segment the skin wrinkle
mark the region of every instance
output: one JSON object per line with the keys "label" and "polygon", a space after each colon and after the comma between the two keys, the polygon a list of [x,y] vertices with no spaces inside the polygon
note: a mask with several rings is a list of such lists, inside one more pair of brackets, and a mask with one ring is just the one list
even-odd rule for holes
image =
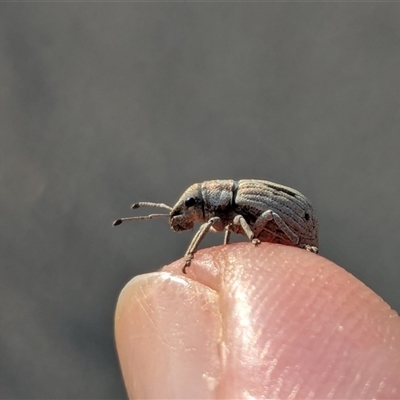
{"label": "skin wrinkle", "polygon": [[[268,354],[268,352],[271,346],[271,340],[267,340],[264,345],[260,354],[260,358],[265,362],[265,360]],[[264,328],[260,327],[260,331],[262,331],[262,329]]]}
{"label": "skin wrinkle", "polygon": [[[275,311],[275,309],[279,307],[281,303],[285,303],[285,308],[281,311],[280,316],[276,319],[277,325],[281,325],[281,321],[286,319],[290,321],[292,319],[290,315],[290,311],[293,307],[293,305],[298,303],[298,299],[294,295],[293,297],[293,292],[296,291],[296,287],[297,286],[293,285],[288,288],[289,289],[284,291],[284,297],[279,298],[279,301],[275,302],[274,307],[271,314]],[[279,337],[287,330],[289,326],[285,326],[279,331],[274,333]],[[289,303],[286,303],[286,298],[291,299]],[[289,312],[289,317],[286,316]]]}
{"label": "skin wrinkle", "polygon": [[265,353],[264,352],[265,345],[263,342],[261,345],[261,341],[263,332],[263,326],[262,328],[261,326],[257,328],[254,333],[254,346],[258,346],[257,356],[257,360],[258,358],[260,364],[263,364],[264,362],[264,357],[261,355]]}
{"label": "skin wrinkle", "polygon": [[274,385],[275,389],[272,396],[274,398],[279,398],[281,390],[282,390],[283,384],[283,380],[282,376],[279,376],[276,380],[275,384]]}
{"label": "skin wrinkle", "polygon": [[[254,312],[253,315],[254,317]],[[271,371],[272,373],[272,370]]]}
{"label": "skin wrinkle", "polygon": [[[391,326],[386,329],[390,332],[393,330],[392,334],[391,332],[390,349],[391,351],[395,350],[395,348],[396,338],[399,336],[400,332],[400,327],[396,329],[395,327]],[[395,317],[398,318],[397,313],[393,311],[391,316],[394,320]],[[398,355],[398,358],[400,358],[400,355]]]}
{"label": "skin wrinkle", "polygon": [[156,328],[157,325],[154,319],[154,310],[151,312],[147,309],[152,307],[147,303],[147,307],[145,306],[144,301],[141,300],[144,299],[146,298],[145,292],[143,289],[143,285],[142,287],[141,285],[140,290],[142,293],[142,298],[141,297],[139,296],[136,297],[138,305],[139,305],[147,317],[153,327]]}
{"label": "skin wrinkle", "polygon": [[361,376],[363,375],[363,371],[369,367],[367,366],[361,365],[358,372],[356,373],[354,378],[350,384],[350,385],[346,393],[347,396],[353,396],[353,393],[356,393],[357,389],[357,388],[361,383]]}
{"label": "skin wrinkle", "polygon": [[[331,330],[331,332],[329,336],[327,335],[324,336],[324,340],[321,342],[319,342],[319,348],[322,349],[327,346],[324,346],[330,341],[331,337],[335,334],[334,330]],[[319,336],[323,328],[322,324],[321,323],[319,328],[317,325],[317,330],[313,332],[316,338],[317,336],[320,340]],[[317,312],[324,312],[321,310],[317,310],[314,314],[315,315],[319,313]],[[321,356],[323,356],[323,352],[321,352]],[[314,325],[315,327],[315,324]]]}
{"label": "skin wrinkle", "polygon": [[300,384],[296,384],[293,389],[291,393],[288,398],[289,399],[295,399],[297,392],[298,394],[302,381]]}
{"label": "skin wrinkle", "polygon": [[[308,298],[304,301],[303,300],[302,305],[301,312],[304,312],[305,315],[307,313],[303,311],[307,311],[311,306],[316,304],[320,295],[321,288],[313,292],[313,295]],[[309,319],[313,319],[312,318],[316,313],[321,311],[319,307],[318,307],[316,312],[315,310],[313,315],[310,315]],[[311,282],[310,287],[314,286],[314,282]]]}
{"label": "skin wrinkle", "polygon": [[[326,348],[326,344],[329,343],[330,340],[334,334],[335,333],[333,329],[331,330],[330,331],[330,335],[325,335],[323,342],[319,342],[320,344],[318,348],[319,349],[318,354],[319,352],[320,356],[316,358],[316,363],[317,365],[321,364],[317,361],[319,360],[323,361],[321,360],[325,357],[324,350]],[[321,375],[323,376],[327,376],[329,372],[332,368],[332,363],[333,365],[334,361],[333,359],[332,362],[328,364],[324,364],[327,366],[323,372],[321,370]],[[317,330],[315,333],[315,338],[318,338],[318,340],[322,339],[320,338],[321,328],[319,329],[317,326]],[[320,310],[322,309],[317,309],[317,313],[322,311]]]}
{"label": "skin wrinkle", "polygon": [[386,381],[385,377],[379,384],[377,391],[377,394],[381,393],[384,388],[385,384],[385,379]]}
{"label": "skin wrinkle", "polygon": [[[361,364],[358,369],[357,373],[355,375],[356,378],[358,374],[361,373],[361,375],[365,375],[363,373],[363,371],[368,369],[369,367],[369,365],[365,364],[366,365]],[[342,360],[344,359],[340,360],[342,364],[345,364],[346,362],[346,360]],[[341,352],[339,351],[336,353],[341,354]],[[357,384],[359,380],[360,382],[360,379],[358,379],[357,382]],[[348,394],[351,395],[351,392]],[[348,376],[349,375],[345,376],[348,377]],[[343,380],[343,375],[342,378]]]}
{"label": "skin wrinkle", "polygon": [[311,400],[314,399],[315,395],[315,391],[310,391],[308,395],[306,396],[306,400],[310,400],[309,399]]}
{"label": "skin wrinkle", "polygon": [[[298,300],[297,299],[293,299],[292,301],[287,308],[289,311],[291,307],[293,303],[294,303]],[[296,285],[293,285],[294,288]],[[290,291],[289,294],[290,296]],[[290,343],[290,340],[289,341]],[[276,396],[276,393],[275,394]]]}
{"label": "skin wrinkle", "polygon": [[278,359],[280,359],[281,355],[285,352],[287,348],[286,344],[282,344],[276,353],[276,355],[272,363],[271,364],[271,370],[270,368],[271,373],[269,375],[270,377],[267,382],[271,385],[272,388],[275,388],[273,394],[273,398],[278,398],[283,386],[283,379],[282,381],[282,385],[276,384],[275,382],[278,382],[281,377],[281,375],[279,375],[275,378],[273,379],[274,383],[270,384],[272,375],[275,371],[277,366],[278,366]]}
{"label": "skin wrinkle", "polygon": [[[243,268],[233,268],[230,266],[237,264],[237,261],[228,255],[228,260],[220,260],[226,263],[228,261],[227,265],[223,270],[222,279],[225,287],[229,287],[229,291],[223,296],[221,296],[221,307],[225,309],[225,304],[231,303],[229,309],[225,310],[226,315],[231,317],[229,319],[225,319],[224,329],[225,341],[229,341],[229,338],[233,335],[240,339],[238,343],[239,346],[232,348],[225,361],[229,363],[229,360],[241,359],[240,354],[245,354],[242,347],[243,343],[243,329],[240,325],[232,324],[239,317],[240,320],[240,312],[243,312],[244,307],[248,306],[248,301],[245,297],[238,301],[238,287],[243,284]],[[240,295],[245,296],[246,287],[243,289]],[[250,311],[248,308],[246,314],[247,319]],[[249,356],[247,354],[244,360],[248,360]],[[231,363],[225,365],[229,368]],[[249,282],[244,281],[248,286]],[[238,306],[239,308],[239,316],[238,313]],[[228,312],[230,308],[232,311]],[[251,358],[254,355],[250,355]]]}
{"label": "skin wrinkle", "polygon": [[251,315],[251,310],[249,305],[243,305],[239,307],[240,311],[236,313],[237,318],[233,317],[238,322],[238,326],[235,328],[236,336],[240,338],[242,345],[238,352],[242,354],[240,358],[246,362],[250,359],[251,361],[256,355],[256,351],[254,347],[254,332],[252,328]]}
{"label": "skin wrinkle", "polygon": [[369,378],[365,383],[361,393],[361,396],[364,396],[370,387],[371,386],[370,382],[371,378]]}
{"label": "skin wrinkle", "polygon": [[282,290],[282,286],[279,282],[278,284],[276,284],[272,290],[271,290],[269,286],[271,285],[266,285],[262,287],[261,288],[257,293],[254,300],[259,309],[262,305],[263,307],[263,302],[266,298],[268,294],[271,298],[275,297],[276,293],[277,293]]}
{"label": "skin wrinkle", "polygon": [[336,393],[338,388],[343,381],[344,381],[344,377],[343,374],[339,374],[338,378],[334,382],[332,386],[333,386],[332,389],[333,394],[332,396]]}
{"label": "skin wrinkle", "polygon": [[[280,303],[277,299],[272,306],[268,308],[268,311],[265,317],[266,321],[270,320],[277,307],[278,307]],[[276,293],[282,288],[278,287],[274,291],[270,293],[270,297],[271,299],[275,297]],[[260,302],[259,303],[259,309],[261,310],[262,307],[264,307],[264,302],[262,301]],[[267,286],[266,284],[264,291],[268,290],[267,289]]]}
{"label": "skin wrinkle", "polygon": [[351,382],[347,391],[346,392],[346,397],[349,397],[353,392],[355,389],[358,383],[360,382],[361,376],[360,372],[357,372],[354,378],[353,382]]}
{"label": "skin wrinkle", "polygon": [[377,394],[381,393],[385,386],[385,384],[386,378],[382,378],[384,379],[377,379],[375,386],[376,386],[376,392]]}
{"label": "skin wrinkle", "polygon": [[[264,294],[268,291],[267,290],[265,287],[259,292],[260,294],[256,300],[255,302],[256,306],[254,307],[253,312],[254,317],[258,320],[260,320],[259,316],[260,316],[262,312],[264,307],[263,300],[262,300],[258,299],[261,298],[262,299],[262,295],[266,295]],[[259,330],[261,335],[263,326],[260,326]],[[268,314],[265,318],[265,320],[268,320],[269,318]]]}
{"label": "skin wrinkle", "polygon": [[[285,393],[291,393],[292,389],[290,385],[285,378],[285,374],[291,373],[292,377],[291,382],[297,384],[299,383],[300,376],[298,368],[289,367],[289,368],[285,367],[283,372],[279,372],[279,378],[282,379],[283,384],[280,388],[280,392],[276,394],[278,396],[282,391]],[[287,346],[282,353],[284,359],[290,357],[290,350],[291,346]],[[302,370],[302,374],[307,375],[308,373],[307,368],[303,367]],[[292,359],[295,363],[297,358],[299,358],[297,354],[294,353]],[[281,396],[285,397],[288,395],[284,394]]]}
{"label": "skin wrinkle", "polygon": [[[153,304],[148,304],[147,308],[143,305],[143,301],[141,300],[139,296],[137,296],[137,302],[148,318],[148,320],[153,327],[153,330],[150,330],[150,332],[156,332],[157,334],[157,340],[158,340],[167,347],[171,347],[171,346],[168,341],[164,337],[163,332],[156,329],[158,325],[158,324],[155,319],[155,314]],[[146,299],[147,297],[146,291],[144,289],[144,285],[140,285],[140,289],[142,293],[143,299]],[[165,309],[165,307],[161,305],[157,305],[158,310],[163,309]]]}
{"label": "skin wrinkle", "polygon": [[[259,360],[259,352],[257,344],[258,339],[262,332],[262,328],[258,329],[258,334],[254,329],[250,332],[247,331],[251,325],[248,323],[244,325],[242,323],[237,329],[239,335],[243,338],[242,341],[245,345],[241,350],[241,352],[245,357],[243,358],[248,359]],[[246,286],[241,288],[242,284],[234,286],[233,289],[235,300],[242,308],[250,301],[246,299],[254,297],[255,285],[249,280],[245,280]],[[246,317],[248,320],[250,315],[253,320],[258,318],[256,314],[255,315],[254,309],[248,308],[246,312]],[[242,283],[244,279],[243,276],[243,269],[237,269],[233,272],[237,275],[240,274],[236,281]],[[238,293],[237,287],[241,290]],[[243,337],[243,333],[245,333],[245,337]],[[241,315],[240,319],[244,318]]]}
{"label": "skin wrinkle", "polygon": [[[317,350],[318,348],[319,357],[317,356],[315,360],[315,364],[321,366],[326,367],[319,371],[321,372],[320,373],[322,378],[331,377],[335,374],[335,372],[331,370],[333,369],[333,364],[336,364],[336,360],[334,360],[329,364],[324,364],[320,362],[319,361],[324,359],[325,355],[325,352],[326,344],[330,342],[333,335],[333,331],[330,336],[326,335],[323,342],[321,344],[319,341],[318,345]],[[303,354],[302,349],[298,349],[298,352]],[[335,353],[338,354],[340,353],[339,349],[337,349]],[[339,343],[338,346],[341,346],[341,343]]]}
{"label": "skin wrinkle", "polygon": [[[356,307],[353,306],[353,308],[347,311],[343,316],[342,320],[346,321],[346,326],[340,325],[343,326],[342,334],[347,334],[345,335],[350,336],[359,335],[354,337],[353,342],[354,342],[354,346],[357,346],[358,340],[363,334],[360,330],[356,329],[363,321],[365,318],[359,314],[355,313]],[[352,318],[352,319],[348,318],[351,314]],[[352,322],[347,322],[350,321]]]}

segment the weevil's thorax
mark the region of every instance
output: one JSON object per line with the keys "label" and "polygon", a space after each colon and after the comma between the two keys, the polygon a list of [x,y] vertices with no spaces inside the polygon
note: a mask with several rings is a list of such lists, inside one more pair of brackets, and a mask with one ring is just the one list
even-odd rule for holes
{"label": "weevil's thorax", "polygon": [[206,222],[211,218],[217,216],[221,218],[224,226],[231,222],[235,214],[232,207],[234,193],[237,188],[237,183],[233,180],[213,180],[195,184],[189,187],[183,194],[173,208],[170,214],[170,226],[175,231],[180,231],[192,229],[195,222]]}
{"label": "weevil's thorax", "polygon": [[233,199],[238,186],[237,182],[233,180],[214,180],[210,181],[206,181],[201,184],[201,190],[204,203],[204,220],[206,221],[215,216],[220,217],[224,225],[226,225],[231,222],[235,214],[233,208]]}
{"label": "weevil's thorax", "polygon": [[204,203],[201,188],[201,184],[192,184],[182,195],[171,211],[169,221],[171,228],[175,231],[189,230],[193,228],[195,221],[204,221]]}

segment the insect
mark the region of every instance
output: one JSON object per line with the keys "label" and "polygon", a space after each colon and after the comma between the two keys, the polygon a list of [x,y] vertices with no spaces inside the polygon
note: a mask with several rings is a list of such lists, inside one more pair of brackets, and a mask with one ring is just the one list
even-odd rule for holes
{"label": "insect", "polygon": [[136,209],[140,207],[152,207],[168,209],[169,213],[154,214],[117,219],[113,223],[114,227],[125,221],[133,221],[169,217],[169,223],[172,229],[177,232],[192,229],[196,221],[203,223],[193,238],[185,254],[185,263],[182,271],[186,274],[186,268],[189,267],[200,243],[209,231],[216,232],[225,231],[224,244],[228,244],[232,232],[246,236],[255,246],[264,241],[299,247],[318,254],[318,221],[309,200],[302,194],[294,189],[267,181],[259,180],[243,179],[238,181],[230,180],[214,180],[193,184],[182,195],[173,208],[163,203],[141,202],[133,204],[131,208]]}

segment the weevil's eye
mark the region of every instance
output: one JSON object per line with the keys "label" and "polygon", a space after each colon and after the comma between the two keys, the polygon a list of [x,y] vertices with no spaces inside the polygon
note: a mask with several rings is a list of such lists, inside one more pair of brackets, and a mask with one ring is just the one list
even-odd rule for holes
{"label": "weevil's eye", "polygon": [[194,197],[189,197],[191,198],[186,199],[184,204],[185,204],[186,207],[191,207],[195,205],[196,203],[196,201]]}

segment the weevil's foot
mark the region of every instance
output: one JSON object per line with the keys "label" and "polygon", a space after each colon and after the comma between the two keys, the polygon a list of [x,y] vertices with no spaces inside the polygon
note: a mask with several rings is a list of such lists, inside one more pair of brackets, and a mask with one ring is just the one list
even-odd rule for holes
{"label": "weevil's foot", "polygon": [[308,251],[313,253],[318,254],[318,247],[309,245],[305,245],[301,247]]}
{"label": "weevil's foot", "polygon": [[261,242],[259,239],[255,238],[253,240],[252,238],[252,242],[251,240],[252,244],[254,244],[256,246],[260,244]]}
{"label": "weevil's foot", "polygon": [[185,274],[187,274],[186,269],[187,268],[191,265],[191,260],[193,259],[193,255],[191,254],[189,255],[187,255],[186,258],[184,267],[182,268],[182,272]]}

